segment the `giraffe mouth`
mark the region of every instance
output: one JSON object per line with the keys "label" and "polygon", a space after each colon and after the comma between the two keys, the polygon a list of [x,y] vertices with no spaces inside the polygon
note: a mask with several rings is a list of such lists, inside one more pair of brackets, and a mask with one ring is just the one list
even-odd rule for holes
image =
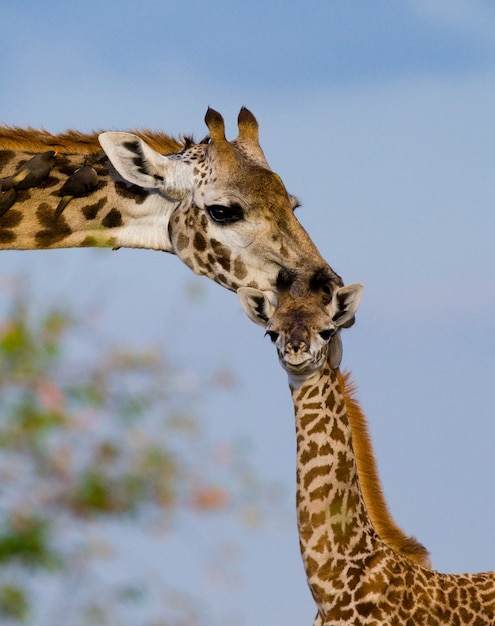
{"label": "giraffe mouth", "polygon": [[304,354],[290,355],[287,354],[279,356],[280,361],[282,366],[287,372],[301,374],[312,373],[321,368],[326,353],[325,350],[319,350],[317,354],[313,354],[306,352]]}
{"label": "giraffe mouth", "polygon": [[282,365],[286,371],[294,373],[301,373],[310,372],[314,370],[318,365],[317,361],[312,355],[308,355],[302,359],[292,360],[282,357],[280,359]]}

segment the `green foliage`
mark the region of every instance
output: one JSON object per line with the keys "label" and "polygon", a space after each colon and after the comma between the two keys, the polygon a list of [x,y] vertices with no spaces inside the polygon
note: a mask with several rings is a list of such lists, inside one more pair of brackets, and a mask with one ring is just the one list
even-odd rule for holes
{"label": "green foliage", "polygon": [[55,308],[43,315],[37,324],[33,326],[29,319],[29,313],[26,300],[21,297],[15,302],[8,318],[4,321],[2,331],[0,335],[0,377],[3,382],[6,375],[10,381],[22,381],[30,374],[36,374],[45,367],[52,365],[58,355],[61,348],[61,339],[73,321],[68,313],[62,309]]}
{"label": "green foliage", "polygon": [[[183,384],[187,375],[170,365],[155,350],[133,351],[91,345],[92,358],[83,357],[69,345],[86,330],[71,312],[58,306],[36,315],[28,305],[29,295],[21,291],[5,318],[0,320],[0,622],[8,618],[11,624],[24,622],[37,611],[36,596],[31,587],[36,575],[59,576],[61,586],[68,585],[73,578],[79,580],[80,571],[91,572],[91,562],[106,555],[105,541],[94,541],[94,523],[104,519],[106,524],[162,524],[184,513],[202,514],[256,505],[253,496],[254,472],[235,451],[235,445],[227,444],[228,452],[215,459],[195,411],[206,393],[198,384]],[[128,623],[112,619],[112,602],[123,604],[122,596],[103,593],[101,602],[89,591],[71,605],[71,615],[77,611],[83,624]],[[145,584],[129,582],[125,602],[140,602],[145,596]],[[209,388],[228,388],[233,382],[221,373],[208,382]]]}
{"label": "green foliage", "polygon": [[9,584],[0,585],[0,618],[8,620],[13,620],[17,622],[22,622],[27,618],[29,611],[29,602],[25,592],[20,586]]}
{"label": "green foliage", "polygon": [[40,566],[51,567],[57,563],[57,557],[55,551],[50,548],[49,530],[50,526],[47,520],[31,517],[13,516],[4,523],[0,531],[0,565],[7,562],[17,560],[30,567]]}

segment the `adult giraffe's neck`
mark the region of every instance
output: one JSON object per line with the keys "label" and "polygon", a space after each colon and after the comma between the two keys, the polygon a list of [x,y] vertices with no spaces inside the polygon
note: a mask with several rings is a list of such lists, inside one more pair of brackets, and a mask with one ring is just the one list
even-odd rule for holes
{"label": "adult giraffe's neck", "polygon": [[369,554],[376,547],[377,537],[369,519],[361,492],[352,442],[352,435],[337,371],[331,369],[328,363],[319,371],[306,381],[291,380],[291,390],[295,407],[297,446],[297,514],[301,551],[309,585],[319,607],[325,612],[325,607],[331,607],[341,591],[336,583],[337,579],[350,564]]}
{"label": "adult giraffe's neck", "polygon": [[[117,248],[122,247],[145,248],[172,252],[168,231],[169,220],[176,203],[167,201],[155,191],[141,189],[124,181],[115,171],[102,151],[89,152],[84,143],[78,152],[56,154],[50,174],[39,185],[24,189],[8,190],[8,181],[21,165],[33,157],[33,151],[5,149],[0,140],[0,176],[4,185],[0,192],[0,228],[0,249],[16,249],[20,250],[99,246]],[[97,178],[94,190],[82,197],[74,197],[58,216],[57,211],[63,196],[62,186],[73,173],[84,165],[92,166]],[[15,199],[10,206],[5,205],[9,194],[15,192]]]}

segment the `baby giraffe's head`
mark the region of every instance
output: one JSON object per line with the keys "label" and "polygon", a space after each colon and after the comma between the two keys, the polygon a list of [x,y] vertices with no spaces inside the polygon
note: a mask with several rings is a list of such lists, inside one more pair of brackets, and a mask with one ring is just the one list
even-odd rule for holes
{"label": "baby giraffe's head", "polygon": [[338,288],[332,292],[329,281],[319,272],[309,277],[282,271],[277,282],[277,300],[276,305],[266,293],[249,287],[239,288],[238,294],[245,312],[252,321],[266,328],[266,332],[276,346],[281,365],[292,376],[298,376],[306,378],[320,369],[328,359],[333,370],[339,366],[342,354],[341,344],[338,332],[341,328],[351,326],[363,292],[363,286],[357,283]]}

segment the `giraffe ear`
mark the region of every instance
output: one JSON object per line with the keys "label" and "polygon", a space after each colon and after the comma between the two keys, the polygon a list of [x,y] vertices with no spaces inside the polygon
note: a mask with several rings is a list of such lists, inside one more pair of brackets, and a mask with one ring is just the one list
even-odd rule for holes
{"label": "giraffe ear", "polygon": [[123,132],[104,132],[99,135],[99,142],[110,161],[117,171],[125,180],[142,188],[160,189],[173,200],[180,200],[189,189],[185,185],[186,179],[182,170],[185,166],[180,159],[172,159],[155,151],[140,138],[134,134]]}
{"label": "giraffe ear", "polygon": [[301,206],[301,204],[298,198],[295,196],[291,194],[289,194],[289,199],[291,206],[292,210],[294,211]]}
{"label": "giraffe ear", "polygon": [[337,328],[345,327],[351,325],[361,300],[364,289],[364,285],[357,283],[353,283],[340,288],[335,291],[331,301],[332,313],[332,320]]}
{"label": "giraffe ear", "polygon": [[329,345],[329,364],[332,369],[336,369],[340,366],[343,354],[342,341],[341,342],[340,332],[337,332],[332,338]]}
{"label": "giraffe ear", "polygon": [[275,311],[276,304],[274,292],[266,292],[250,287],[240,287],[237,292],[241,305],[250,320],[259,325],[265,328],[268,321]]}

